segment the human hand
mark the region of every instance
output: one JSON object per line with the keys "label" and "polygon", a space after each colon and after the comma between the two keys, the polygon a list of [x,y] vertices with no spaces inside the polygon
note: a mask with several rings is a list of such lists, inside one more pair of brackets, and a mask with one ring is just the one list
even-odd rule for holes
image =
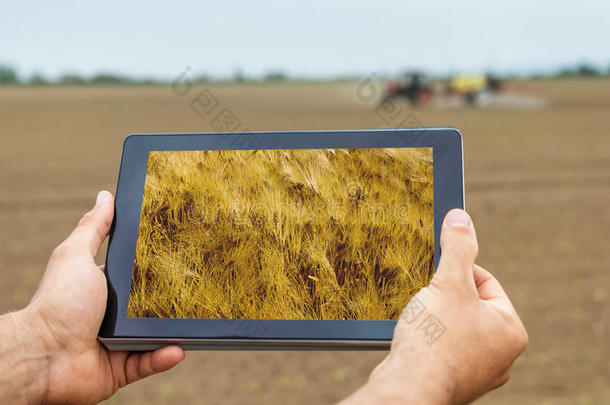
{"label": "human hand", "polygon": [[441,232],[441,259],[436,273],[428,286],[419,291],[405,309],[396,325],[390,353],[373,371],[366,385],[346,400],[346,404],[367,403],[407,403],[430,404],[459,404],[468,402],[508,381],[510,368],[514,360],[523,352],[528,342],[528,335],[508,297],[497,280],[488,272],[474,263],[478,252],[478,245],[475,230],[470,218],[464,211],[455,209],[447,214]]}
{"label": "human hand", "polygon": [[13,328],[28,344],[27,356],[30,360],[25,362],[30,373],[37,373],[35,379],[31,377],[31,389],[21,398],[27,403],[78,404],[96,403],[111,396],[121,387],[145,377],[171,368],[184,358],[183,350],[175,345],[145,353],[111,352],[98,342],[97,336],[105,311],[107,296],[107,285],[102,266],[96,266],[94,259],[111,226],[114,210],[113,196],[108,192],[101,192],[93,209],[83,217],[74,231],[53,253],[39,288],[28,307],[12,316]]}

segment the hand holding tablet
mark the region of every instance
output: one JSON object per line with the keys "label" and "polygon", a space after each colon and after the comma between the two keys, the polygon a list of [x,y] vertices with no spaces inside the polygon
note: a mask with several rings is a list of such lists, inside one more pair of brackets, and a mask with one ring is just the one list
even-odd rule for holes
{"label": "hand holding tablet", "polygon": [[[444,219],[441,239],[443,256],[429,286],[422,288],[411,300],[402,313],[396,326],[389,355],[373,372],[366,385],[346,400],[345,404],[400,401],[446,403],[464,403],[506,382],[511,364],[527,345],[527,333],[502,288],[492,275],[474,263],[477,253],[477,242],[473,224],[463,210],[453,210]],[[63,403],[68,402],[97,402],[110,396],[120,387],[144,377],[170,368],[185,356],[179,347],[170,345],[151,352],[108,351],[95,337],[102,318],[106,297],[105,279],[93,259],[109,232],[114,213],[112,195],[102,191],[94,208],[85,215],[69,238],[54,251],[38,291],[26,309],[0,317],[0,366],[8,370],[6,379],[0,379],[0,399],[11,403],[26,397],[33,402]],[[183,345],[184,338],[157,338],[157,343],[175,341]],[[309,322],[313,320],[297,320],[293,322]]]}
{"label": "hand holding tablet", "polygon": [[524,350],[528,342],[528,335],[520,319],[499,282],[486,270],[475,264],[478,251],[478,243],[474,225],[466,211],[456,209],[449,212],[443,221],[441,241],[443,254],[437,271],[429,285],[418,292],[404,310],[396,327],[390,353],[374,370],[366,384],[340,405],[381,403],[386,404],[419,403],[442,404],[462,404],[467,403],[507,382],[512,363]]}
{"label": "hand holding tablet", "polygon": [[439,243],[440,220],[450,208],[463,207],[462,151],[460,133],[453,128],[316,132],[225,134],[135,135],[126,139],[116,197],[116,218],[109,245],[106,270],[110,288],[107,313],[99,337],[111,349],[149,350],[172,341],[188,348],[388,348],[397,318],[411,297],[430,281],[440,256]]}

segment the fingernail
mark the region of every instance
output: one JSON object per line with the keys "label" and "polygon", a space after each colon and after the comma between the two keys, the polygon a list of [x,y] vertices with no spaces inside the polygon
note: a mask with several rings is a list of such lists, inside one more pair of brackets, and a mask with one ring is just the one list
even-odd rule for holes
{"label": "fingernail", "polygon": [[96,204],[96,206],[100,204],[105,198],[105,193],[104,191],[100,191],[97,195],[96,200],[95,206]]}
{"label": "fingernail", "polygon": [[452,226],[469,226],[471,223],[470,219],[468,215],[465,211],[458,209],[454,209],[449,212],[446,216],[445,221],[447,225]]}

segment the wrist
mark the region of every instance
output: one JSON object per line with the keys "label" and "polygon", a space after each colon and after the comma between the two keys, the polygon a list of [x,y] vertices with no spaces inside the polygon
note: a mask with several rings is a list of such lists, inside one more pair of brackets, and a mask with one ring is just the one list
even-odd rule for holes
{"label": "wrist", "polygon": [[50,360],[53,348],[42,319],[36,311],[29,307],[22,310],[0,316],[0,375],[0,402],[24,404],[34,404],[43,403],[45,399],[48,385],[48,373]]}
{"label": "wrist", "polygon": [[361,392],[363,403],[367,403],[366,399],[377,400],[381,403],[388,404],[420,404],[441,405],[453,403],[454,386],[445,368],[436,366],[424,360],[418,361],[414,357],[407,360],[398,358],[395,353],[391,353],[386,361],[375,370],[366,385],[362,388]]}

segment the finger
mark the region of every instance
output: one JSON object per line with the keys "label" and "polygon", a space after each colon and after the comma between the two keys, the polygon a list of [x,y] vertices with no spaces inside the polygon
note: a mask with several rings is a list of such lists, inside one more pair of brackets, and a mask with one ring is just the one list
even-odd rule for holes
{"label": "finger", "polygon": [[473,275],[475,283],[480,299],[489,303],[495,307],[504,311],[512,313],[515,312],[514,308],[508,296],[496,278],[490,272],[477,265],[473,265]]}
{"label": "finger", "polygon": [[478,244],[474,226],[468,214],[464,211],[460,209],[452,209],[446,216],[441,231],[441,256],[437,273],[443,278],[461,282],[472,282],[472,267],[476,259],[478,252]]}
{"label": "finger", "polygon": [[120,388],[124,387],[127,383],[126,373],[125,371],[126,359],[129,357],[130,353],[126,351],[107,351],[108,355],[112,372],[114,382],[113,387],[111,394],[115,392]]}
{"label": "finger", "polygon": [[139,353],[134,353],[129,356],[125,363],[125,372],[126,380],[128,384],[157,373],[165,371],[171,368],[184,359],[184,352],[179,346],[168,346],[151,352]]}
{"label": "finger", "polygon": [[114,200],[112,194],[107,191],[102,191],[97,195],[96,203],[93,209],[84,215],[66,242],[71,249],[76,252],[87,252],[94,256],[96,255],[101,245],[109,232],[114,214]]}
{"label": "finger", "polygon": [[480,299],[485,300],[497,298],[508,299],[507,295],[498,281],[493,275],[483,268],[475,264],[473,267],[473,275]]}

